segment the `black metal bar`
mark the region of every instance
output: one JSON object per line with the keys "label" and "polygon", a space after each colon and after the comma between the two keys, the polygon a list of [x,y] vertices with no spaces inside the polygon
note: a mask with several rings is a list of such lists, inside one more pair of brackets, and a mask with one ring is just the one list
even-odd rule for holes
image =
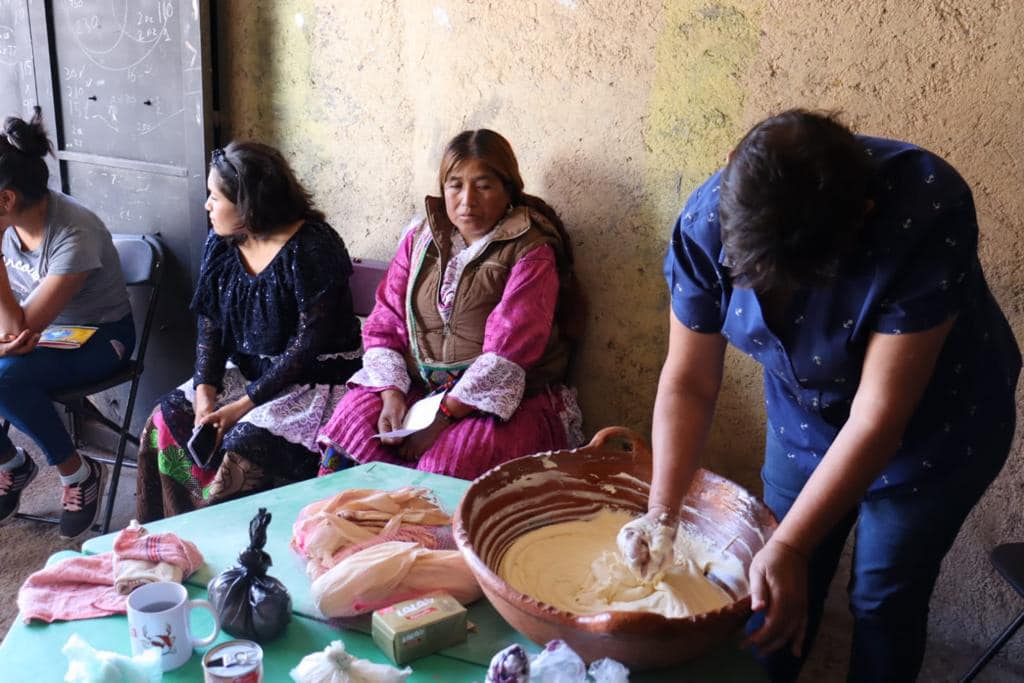
{"label": "black metal bar", "polygon": [[997,638],[964,676],[960,679],[960,683],[967,683],[975,678],[988,663],[999,651],[1024,623],[1024,610],[1016,618]]}
{"label": "black metal bar", "polygon": [[119,438],[111,480],[108,490],[106,509],[101,527],[101,533],[106,534],[109,530],[117,488],[123,463],[125,447],[132,417],[133,409],[141,373],[136,372],[131,384],[129,398],[125,412],[124,423],[120,431]]}
{"label": "black metal bar", "polygon": [[[160,243],[152,237],[143,237],[153,252],[153,264],[148,282],[151,290],[142,332],[136,355],[135,371],[132,379],[128,402],[124,414],[124,423],[119,431],[118,446],[115,455],[111,480],[108,490],[106,507],[101,532],[105,534],[109,531],[121,470],[124,463],[124,453],[127,440],[139,383],[144,367],[144,361],[157,304],[162,277],[163,255]],[[136,438],[134,443],[139,444],[142,438]]]}
{"label": "black metal bar", "polygon": [[[38,515],[31,513],[25,513],[19,512],[14,515],[15,518],[44,523],[54,525],[58,525],[60,521],[58,517]],[[99,524],[95,523],[89,529],[93,531],[101,531],[101,528]]]}

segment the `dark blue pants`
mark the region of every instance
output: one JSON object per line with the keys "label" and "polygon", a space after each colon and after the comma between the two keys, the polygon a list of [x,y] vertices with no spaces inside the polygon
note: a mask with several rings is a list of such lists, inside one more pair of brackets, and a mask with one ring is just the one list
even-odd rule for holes
{"label": "dark blue pants", "polygon": [[[19,356],[0,357],[0,416],[38,443],[50,465],[58,465],[72,455],[76,449],[49,397],[54,391],[95,383],[111,375],[127,362],[135,343],[135,331],[132,316],[130,315],[120,321],[99,325],[97,331],[81,348],[72,350],[64,349],[38,348],[27,354]],[[13,445],[6,433],[0,433],[0,455],[12,452]],[[113,345],[114,340],[122,346],[123,354],[119,356]]]}
{"label": "dark blue pants", "polygon": [[[795,680],[820,626],[824,602],[849,533],[855,527],[855,542],[848,592],[854,628],[848,680],[857,682],[914,681],[919,671],[925,650],[929,603],[942,560],[955,539],[964,520],[1006,462],[1013,433],[1013,417],[1008,430],[994,430],[971,462],[942,477],[899,491],[866,498],[829,533],[812,555],[809,565],[809,619],[803,658],[792,657],[788,648],[758,658],[774,682]],[[768,428],[763,476],[766,503],[780,521],[784,518],[808,478],[795,469]],[[748,634],[760,626],[764,619],[759,612],[747,624]]]}

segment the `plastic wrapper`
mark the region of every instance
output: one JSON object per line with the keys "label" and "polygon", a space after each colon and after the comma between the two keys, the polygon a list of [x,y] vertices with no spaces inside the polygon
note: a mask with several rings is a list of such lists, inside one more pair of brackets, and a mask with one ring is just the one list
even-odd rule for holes
{"label": "plastic wrapper", "polygon": [[488,669],[485,683],[629,683],[629,669],[619,662],[608,658],[593,661],[588,669],[582,659],[563,640],[551,640],[537,656],[530,660],[524,649],[518,645],[511,645],[493,656]]}
{"label": "plastic wrapper", "polygon": [[618,661],[608,658],[604,658],[591,663],[588,669],[588,673],[593,683],[628,683],[629,679],[629,671],[627,667]]}
{"label": "plastic wrapper", "polygon": [[529,683],[530,664],[528,655],[520,645],[514,644],[500,651],[492,657],[487,673],[485,683]]}
{"label": "plastic wrapper", "polygon": [[587,679],[586,667],[583,659],[562,640],[553,640],[548,642],[543,651],[536,656],[531,663],[529,683],[586,683]]}
{"label": "plastic wrapper", "polygon": [[161,651],[156,648],[148,649],[141,654],[133,657],[107,651],[96,650],[76,633],[71,635],[61,650],[70,661],[64,679],[65,683],[158,683],[162,680]]}
{"label": "plastic wrapper", "polygon": [[250,524],[250,546],[238,556],[239,565],[228,569],[212,579],[207,586],[209,598],[219,616],[222,629],[233,636],[261,642],[272,640],[281,634],[291,619],[291,598],[285,586],[278,580],[265,574],[272,563],[272,559],[263,549],[266,543],[266,530],[273,516],[261,507]]}
{"label": "plastic wrapper", "polygon": [[394,667],[357,658],[347,653],[344,643],[339,640],[335,640],[321,652],[313,653],[304,657],[290,673],[292,680],[296,683],[403,683],[412,674],[412,669],[408,667],[400,670]]}
{"label": "plastic wrapper", "polygon": [[462,604],[468,604],[481,597],[481,590],[459,551],[427,550],[417,543],[390,541],[371,546],[348,556],[314,581],[311,586],[311,596],[322,613],[329,617],[350,617],[437,591],[447,592]]}

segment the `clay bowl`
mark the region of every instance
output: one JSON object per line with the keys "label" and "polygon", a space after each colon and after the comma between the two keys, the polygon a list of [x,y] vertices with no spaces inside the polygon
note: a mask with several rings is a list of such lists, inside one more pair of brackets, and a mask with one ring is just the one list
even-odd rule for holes
{"label": "clay bowl", "polygon": [[[498,576],[497,570],[506,551],[517,537],[539,527],[590,516],[604,506],[640,513],[646,510],[652,468],[650,451],[640,436],[626,428],[612,427],[600,431],[589,445],[573,450],[534,454],[502,464],[473,481],[456,510],[452,525],[456,541],[490,603],[515,628],[540,645],[557,638],[564,640],[588,662],[607,656],[622,662],[634,671],[674,665],[700,655],[731,638],[750,615],[750,598],[745,585],[730,588],[736,600],[719,610],[684,618],[668,618],[651,613],[611,611],[580,616],[554,608],[516,590]],[[718,549],[739,559],[746,572],[754,554],[762,547],[777,525],[772,513],[753,496],[729,480],[701,468],[685,498],[681,525],[693,525]]]}

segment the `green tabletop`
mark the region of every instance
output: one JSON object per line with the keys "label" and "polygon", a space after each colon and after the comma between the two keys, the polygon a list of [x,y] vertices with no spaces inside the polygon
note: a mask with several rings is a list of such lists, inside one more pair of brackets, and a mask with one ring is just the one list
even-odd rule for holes
{"label": "green tabletop", "polygon": [[[0,680],[32,681],[36,683],[62,682],[68,661],[61,653],[61,649],[71,635],[77,633],[95,649],[130,654],[127,619],[124,615],[101,618],[46,624],[37,620],[26,626],[19,618],[12,626],[0,647]],[[349,631],[341,632],[329,625],[314,619],[294,615],[282,637],[264,645],[264,680],[268,683],[290,681],[289,673],[305,655],[321,650],[334,640],[341,639],[349,652],[357,657],[381,663],[392,664],[367,635]],[[413,672],[410,681],[455,683],[481,681],[485,671],[480,667],[447,657],[433,655],[411,662]],[[165,683],[202,681],[201,658],[205,648],[197,651],[183,667],[163,674]],[[210,633],[212,620],[204,609],[193,612],[192,623],[197,634]],[[201,587],[188,586],[190,598],[206,598],[206,592]],[[77,555],[69,550],[51,556],[49,562]],[[221,633],[215,644],[233,639],[229,634]],[[7,678],[13,672],[24,672],[24,677]]]}
{"label": "green tabletop", "polygon": [[[301,615],[316,618],[324,618],[313,602],[310,592],[311,582],[305,572],[305,560],[289,546],[293,527],[302,507],[347,489],[358,488],[393,489],[408,485],[422,486],[433,490],[446,513],[452,514],[469,482],[383,463],[371,463],[342,471],[328,476],[311,479],[185,514],[146,524],[151,533],[171,531],[197,545],[207,564],[187,580],[188,584],[205,587],[211,578],[230,566],[236,565],[238,555],[249,545],[249,523],[260,507],[268,508],[273,518],[268,528],[266,549],[274,563],[267,573],[282,581],[291,593],[294,610]],[[87,540],[81,548],[85,554],[96,554],[112,550],[116,532]]]}
{"label": "green tabletop", "polygon": [[[325,619],[312,601],[304,560],[289,546],[292,526],[303,506],[347,489],[356,488],[392,489],[408,485],[422,486],[432,490],[445,510],[451,515],[470,482],[383,463],[373,463],[347,469],[329,476],[312,479],[145,525],[152,533],[170,531],[197,544],[207,564],[185,582],[204,589],[210,578],[236,563],[238,554],[247,547],[249,522],[261,506],[267,508],[273,515],[265,548],[275,562],[268,573],[282,581],[289,589],[295,612],[303,618]],[[468,619],[477,626],[465,643],[439,652],[444,657],[485,668],[496,652],[513,643],[519,643],[533,655],[541,649],[506,623],[485,598],[469,607]],[[632,681],[678,681],[682,675],[693,680],[732,681],[766,680],[752,657],[735,646],[724,647],[678,669],[657,674],[634,675]],[[93,554],[111,550],[116,533],[85,541],[82,552]],[[349,629],[367,630],[365,621],[345,623]]]}

